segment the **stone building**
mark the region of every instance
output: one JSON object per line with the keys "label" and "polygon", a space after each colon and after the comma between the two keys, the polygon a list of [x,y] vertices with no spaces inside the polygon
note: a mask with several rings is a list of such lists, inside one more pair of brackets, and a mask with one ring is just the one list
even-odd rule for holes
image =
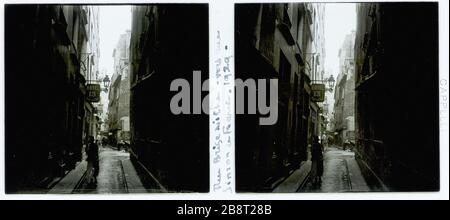
{"label": "stone building", "polygon": [[[87,85],[98,85],[99,83],[99,64],[100,50],[99,43],[100,45],[99,32],[99,8],[94,6],[80,6],[85,13],[86,20],[84,27],[86,32],[87,40],[82,44],[81,49],[80,72],[85,77]],[[88,136],[96,137],[99,130],[99,124],[100,118],[98,117],[99,107],[99,101],[94,101],[87,99],[85,102],[85,113],[83,129],[83,141],[86,145]],[[99,91],[91,91],[96,93],[95,97],[99,95]],[[87,90],[91,89],[91,87],[87,86]]]}
{"label": "stone building", "polygon": [[[204,4],[194,4],[170,5],[158,4],[156,5],[132,7],[132,24],[130,50],[130,81],[131,109],[130,116],[132,148],[131,153],[133,160],[143,164],[155,177],[162,184],[172,191],[198,191],[205,192],[209,190],[209,117],[205,114],[174,115],[170,110],[170,100],[177,92],[170,92],[170,84],[175,79],[184,79],[192,83],[193,71],[201,71],[201,80],[208,79],[209,68],[208,21],[208,6]],[[208,92],[202,92],[202,99]]]}
{"label": "stone building", "polygon": [[339,59],[340,63],[339,68],[339,73],[337,79],[335,90],[334,105],[334,130],[335,134],[334,136],[335,144],[342,146],[345,141],[352,141],[353,143],[355,137],[354,122],[355,94],[354,90],[355,86],[354,67],[354,50],[355,32],[353,31],[345,37],[343,44],[339,52]]}
{"label": "stone building", "polygon": [[114,62],[114,71],[111,82],[109,93],[108,116],[108,123],[109,133],[111,133],[110,140],[112,145],[116,145],[120,141],[130,141],[130,127],[129,123],[130,109],[130,74],[129,69],[130,47],[130,42],[131,34],[130,30],[128,30],[123,34],[120,37],[116,47],[113,52]]}
{"label": "stone building", "polygon": [[301,161],[307,160],[310,137],[319,131],[319,104],[311,100],[313,80],[321,80],[323,76],[323,62],[325,54],[323,48],[323,26],[321,26],[324,8],[322,4],[298,3],[299,4],[289,3],[285,4],[241,4],[236,6],[235,15],[236,77],[243,80],[252,79],[267,79],[274,78],[278,79],[278,120],[275,125],[267,126],[259,126],[259,115],[244,114],[236,116],[236,160],[237,190],[252,191],[271,190],[281,179],[300,166]]}
{"label": "stone building", "polygon": [[75,167],[76,163],[82,159],[82,145],[83,129],[86,113],[86,88],[88,75],[83,70],[83,55],[89,36],[87,27],[91,24],[96,25],[96,20],[88,16],[90,9],[80,6],[43,5],[5,5],[5,138],[6,191],[11,193],[27,190],[47,189],[56,179]]}
{"label": "stone building", "polygon": [[438,23],[438,3],[365,3],[357,5],[357,24],[355,46],[355,75],[357,138],[357,156],[368,183],[379,183],[372,186],[381,189],[399,191],[434,191],[439,189],[439,87],[438,44],[439,40]]}

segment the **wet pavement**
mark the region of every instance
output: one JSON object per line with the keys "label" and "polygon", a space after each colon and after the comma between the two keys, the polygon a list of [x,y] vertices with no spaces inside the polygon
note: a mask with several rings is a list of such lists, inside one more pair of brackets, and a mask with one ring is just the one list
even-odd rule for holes
{"label": "wet pavement", "polygon": [[[139,187],[143,189],[142,183],[140,183],[139,178],[134,170],[133,166],[127,166],[127,168],[132,170],[125,172],[123,164],[131,164],[130,160],[130,156],[128,152],[123,151],[119,151],[109,148],[100,148],[99,157],[99,173],[97,177],[97,184],[89,184],[87,180],[86,173],[83,178],[73,193],[90,193],[97,194],[128,193],[129,191],[127,177],[128,179],[132,178],[134,182],[138,182],[139,184],[134,184],[133,187]],[[132,174],[130,177],[130,173]]]}
{"label": "wet pavement", "polygon": [[324,155],[324,170],[321,184],[313,185],[310,177],[304,187],[303,187],[298,191],[303,192],[361,192],[370,191],[369,187],[363,177],[360,169],[356,161],[354,153],[348,150],[344,150],[334,147],[329,147],[326,151]]}

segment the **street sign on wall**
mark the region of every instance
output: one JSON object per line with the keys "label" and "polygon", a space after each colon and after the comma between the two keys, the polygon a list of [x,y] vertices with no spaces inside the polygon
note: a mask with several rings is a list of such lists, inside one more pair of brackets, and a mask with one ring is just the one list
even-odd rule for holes
{"label": "street sign on wall", "polygon": [[100,95],[101,89],[100,84],[87,84],[86,89],[87,87],[87,93],[86,97],[87,101],[95,103],[100,101]]}
{"label": "street sign on wall", "polygon": [[324,102],[325,96],[325,84],[312,84],[311,87],[312,94],[311,95],[311,100],[315,102]]}

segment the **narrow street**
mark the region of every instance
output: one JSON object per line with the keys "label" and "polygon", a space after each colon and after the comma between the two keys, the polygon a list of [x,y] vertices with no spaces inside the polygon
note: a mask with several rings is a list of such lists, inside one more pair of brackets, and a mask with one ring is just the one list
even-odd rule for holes
{"label": "narrow street", "polygon": [[83,176],[83,180],[81,181],[80,186],[73,193],[127,193],[127,187],[122,164],[124,160],[129,160],[129,154],[121,151],[114,150],[110,148],[101,148],[99,153],[100,167],[99,174],[97,178],[98,183],[96,187],[89,186],[88,181],[86,181],[86,176]]}
{"label": "narrow street", "polygon": [[[21,101],[8,103],[8,112],[15,112],[22,117],[16,117],[15,113],[8,115],[7,126],[13,135],[7,138],[9,148],[5,159],[8,172],[7,191],[11,193],[27,192],[56,194],[85,193],[141,193],[170,191],[209,192],[209,151],[208,113],[204,112],[198,116],[173,114],[168,107],[174,93],[169,89],[172,82],[179,79],[190,79],[197,70],[202,82],[209,78],[208,37],[208,4],[182,5],[93,5],[35,4],[31,5],[11,5],[8,9],[8,42],[7,55],[9,87],[8,94],[17,94]],[[98,180],[95,185],[88,183],[86,158],[99,158]],[[172,25],[183,20],[183,28],[176,31],[183,39],[174,38]],[[20,76],[30,72],[36,73],[24,83]],[[127,146],[132,150],[131,155],[125,151],[115,150]],[[107,147],[98,149],[93,143]],[[167,65],[175,60],[178,65]],[[202,92],[201,99],[208,95]],[[158,39],[154,38],[154,33],[158,33]],[[162,48],[154,45],[167,45]]]}
{"label": "narrow street", "polygon": [[130,159],[130,153],[123,151],[119,151],[108,147],[100,148],[99,157],[100,167],[96,186],[89,185],[87,181],[86,174],[84,174],[78,185],[77,185],[72,193],[95,194],[101,193],[102,194],[125,193],[138,193],[157,192],[161,190],[157,189],[146,189]]}
{"label": "narrow street", "polygon": [[324,172],[322,178],[322,182],[320,186],[314,186],[311,180],[312,178],[308,179],[304,187],[299,190],[301,192],[363,192],[370,191],[358,165],[355,159],[355,154],[348,150],[343,150],[334,146],[326,149],[324,155]]}
{"label": "narrow street", "polygon": [[[439,79],[439,8],[437,3],[360,3],[308,2],[258,3],[234,4],[234,29],[227,34],[235,50],[230,50],[217,32],[214,65],[211,61],[209,4],[5,4],[5,116],[4,167],[5,193],[94,194],[169,192],[267,192],[282,193],[305,192],[364,192],[368,191],[433,192],[441,190],[440,111],[437,98],[447,83]],[[321,182],[313,185],[312,158],[323,160],[320,167]],[[88,168],[87,158],[95,162],[97,182],[91,183],[91,163]],[[329,145],[323,153],[319,145]],[[213,80],[216,85],[209,85],[207,80]],[[213,65],[217,73],[210,75]],[[344,146],[355,146],[344,151]],[[231,93],[215,94],[226,90]]]}

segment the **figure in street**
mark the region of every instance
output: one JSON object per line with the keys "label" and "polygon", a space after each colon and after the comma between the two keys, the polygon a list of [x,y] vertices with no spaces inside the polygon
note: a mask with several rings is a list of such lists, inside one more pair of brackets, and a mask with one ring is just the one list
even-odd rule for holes
{"label": "figure in street", "polygon": [[88,183],[91,184],[96,184],[97,182],[97,178],[99,171],[99,148],[97,144],[96,145],[95,140],[93,136],[89,136],[89,140],[86,151],[87,157],[87,163],[88,163],[87,167],[87,171]]}
{"label": "figure in street", "polygon": [[314,186],[320,186],[321,182],[321,178],[323,174],[323,168],[324,170],[323,163],[323,147],[321,143],[319,143],[319,138],[316,136],[313,137],[313,142],[311,152],[311,159],[312,163],[311,172],[312,181]]}

